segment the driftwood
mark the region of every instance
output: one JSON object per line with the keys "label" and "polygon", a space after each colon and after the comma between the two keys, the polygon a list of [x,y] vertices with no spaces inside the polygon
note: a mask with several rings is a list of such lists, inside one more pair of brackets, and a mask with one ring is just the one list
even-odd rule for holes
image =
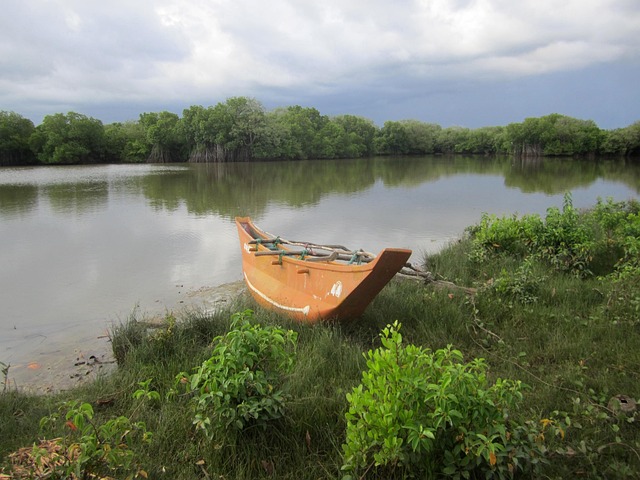
{"label": "driftwood", "polygon": [[433,286],[438,289],[457,290],[469,295],[475,295],[477,289],[456,285],[455,283],[443,280],[437,280],[431,272],[425,271],[408,262],[403,269],[398,273],[401,277],[413,279]]}

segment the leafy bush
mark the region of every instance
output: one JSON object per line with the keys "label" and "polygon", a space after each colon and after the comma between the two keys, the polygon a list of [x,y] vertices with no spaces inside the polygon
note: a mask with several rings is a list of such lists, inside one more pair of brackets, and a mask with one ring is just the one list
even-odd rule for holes
{"label": "leafy bush", "polygon": [[556,207],[548,208],[544,228],[534,240],[532,253],[536,253],[560,271],[568,271],[582,276],[592,274],[589,269],[593,254],[593,233],[582,220],[578,212],[573,206],[570,194],[565,194],[562,212]]}
{"label": "leafy bush", "polygon": [[269,421],[283,416],[286,397],[283,388],[284,376],[290,372],[294,363],[297,334],[290,330],[286,331],[277,327],[252,324],[253,311],[246,311],[234,314],[231,329],[227,334],[215,338],[212,355],[190,375],[183,372],[177,376],[177,384],[185,386],[188,392],[192,394],[195,407],[195,417],[193,423],[211,439],[219,431],[239,431],[250,425],[266,426]]}
{"label": "leafy bush", "polygon": [[72,479],[105,478],[101,475],[107,473],[125,475],[127,479],[148,476],[144,470],[134,468],[135,464],[134,445],[151,442],[151,433],[147,431],[144,422],[132,422],[129,418],[122,416],[100,423],[95,422],[93,409],[90,404],[73,401],[63,404],[60,410],[62,414],[56,413],[41,419],[41,428],[51,428],[54,432],[60,421],[64,422],[65,436],[49,441],[44,441],[34,446],[31,455],[33,461],[26,476],[21,478],[35,478],[30,475],[42,478],[68,478]]}
{"label": "leafy bush", "polygon": [[640,237],[630,236],[625,238],[624,247],[624,255],[617,264],[614,272],[610,275],[611,283],[611,288],[605,310],[608,316],[616,323],[621,321],[632,322],[637,325],[640,321]]}
{"label": "leafy bush", "polygon": [[541,284],[545,281],[545,277],[541,275],[536,275],[534,268],[534,262],[532,258],[528,256],[512,275],[504,268],[501,273],[494,281],[492,285],[493,290],[500,295],[498,302],[503,297],[524,304],[529,304],[537,302]]}
{"label": "leafy bush", "polygon": [[521,382],[499,379],[491,386],[487,379],[487,366],[482,358],[465,364],[461,352],[448,347],[434,352],[412,345],[403,346],[399,322],[382,329],[382,347],[365,354],[368,370],[362,373],[362,382],[348,395],[349,409],[346,414],[347,426],[343,471],[358,475],[375,467],[387,476],[400,467],[403,476],[448,476],[469,478],[478,474],[485,478],[508,478],[518,470],[524,470],[542,461],[545,450],[540,442],[542,430],[549,428],[550,422],[543,423],[541,428],[533,422],[514,426],[509,418],[509,410],[522,399]]}
{"label": "leafy bush", "polygon": [[530,252],[530,247],[534,240],[544,228],[543,222],[538,215],[525,215],[519,219],[515,216],[498,218],[494,215],[483,214],[479,225],[467,229],[473,240],[471,252],[471,260],[483,261],[488,254],[506,253],[512,255],[523,256]]}
{"label": "leafy bush", "polygon": [[498,218],[494,216],[484,215],[480,223],[468,230],[472,239],[471,260],[478,262],[486,261],[487,255],[502,253],[520,258],[534,256],[544,261],[557,270],[571,273],[583,277],[593,275],[592,268],[596,266],[601,269],[611,271],[622,251],[621,246],[616,244],[614,238],[619,229],[629,227],[634,205],[625,203],[615,204],[611,201],[605,202],[600,201],[592,211],[579,213],[573,206],[571,195],[566,193],[562,210],[552,207],[548,209],[544,222],[538,215],[527,215],[520,217]]}

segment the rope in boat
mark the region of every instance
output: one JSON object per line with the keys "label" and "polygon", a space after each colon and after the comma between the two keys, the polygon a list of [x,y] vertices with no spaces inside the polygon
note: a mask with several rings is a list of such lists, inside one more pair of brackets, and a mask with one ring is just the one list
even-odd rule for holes
{"label": "rope in boat", "polygon": [[[313,257],[318,257],[317,260],[325,261],[340,260],[348,262],[348,264],[358,264],[371,262],[376,258],[375,254],[361,250],[351,250],[341,245],[331,245],[315,244],[310,242],[294,241],[285,239],[278,236],[273,238],[265,238],[255,239],[248,242],[250,244],[263,245],[271,249],[268,251],[260,252],[256,252],[256,255],[270,255],[274,254],[285,255],[300,255],[303,260],[309,260]],[[285,245],[301,247],[302,251],[287,251],[277,249],[278,245]],[[322,250],[330,253],[318,252],[314,250]]]}

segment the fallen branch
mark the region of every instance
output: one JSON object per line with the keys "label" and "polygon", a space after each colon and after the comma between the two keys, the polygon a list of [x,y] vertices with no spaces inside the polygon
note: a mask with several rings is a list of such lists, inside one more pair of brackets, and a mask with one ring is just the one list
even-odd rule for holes
{"label": "fallen branch", "polygon": [[423,281],[425,284],[429,284],[440,289],[451,289],[463,291],[466,295],[475,295],[477,289],[475,288],[465,287],[457,285],[455,283],[443,280],[437,280],[431,272],[425,271],[418,267],[408,262],[398,273],[399,275],[419,281]]}

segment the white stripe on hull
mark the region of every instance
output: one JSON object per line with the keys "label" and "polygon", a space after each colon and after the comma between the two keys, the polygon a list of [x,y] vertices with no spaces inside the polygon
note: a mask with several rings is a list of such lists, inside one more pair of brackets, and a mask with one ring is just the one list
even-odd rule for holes
{"label": "white stripe on hull", "polygon": [[310,310],[310,306],[308,305],[302,308],[292,307],[285,306],[280,304],[267,296],[256,288],[250,281],[247,276],[245,272],[243,272],[248,287],[252,290],[263,299],[267,302],[276,307],[283,310],[293,312],[299,312],[307,316]]}

